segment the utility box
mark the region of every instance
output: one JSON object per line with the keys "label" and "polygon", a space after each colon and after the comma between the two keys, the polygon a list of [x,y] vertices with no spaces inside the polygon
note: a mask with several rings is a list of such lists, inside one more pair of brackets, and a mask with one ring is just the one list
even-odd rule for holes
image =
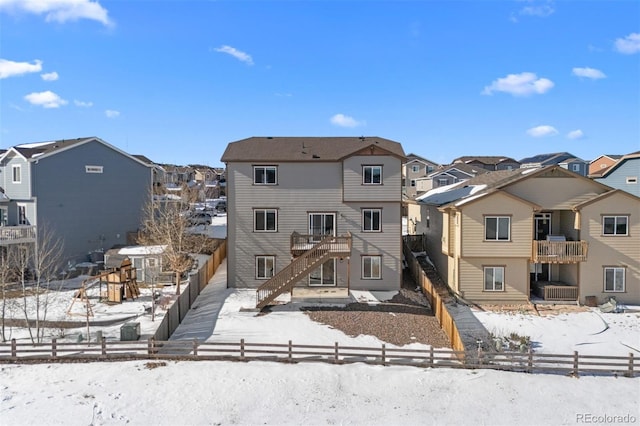
{"label": "utility box", "polygon": [[120,341],[137,341],[140,336],[140,322],[127,322],[121,326],[121,336]]}

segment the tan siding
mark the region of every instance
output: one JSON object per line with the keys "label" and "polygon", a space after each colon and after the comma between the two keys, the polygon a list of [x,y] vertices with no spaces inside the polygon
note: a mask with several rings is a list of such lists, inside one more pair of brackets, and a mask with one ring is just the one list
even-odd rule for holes
{"label": "tan siding", "polygon": [[[460,282],[460,286],[459,290],[464,298],[476,302],[497,302],[502,303],[507,302],[520,302],[527,301],[529,297],[528,292],[528,259],[516,259],[476,258],[470,259],[460,259],[459,266]],[[484,291],[484,266],[505,266],[505,291],[500,292]]]}
{"label": "tan siding", "polygon": [[599,185],[589,180],[563,175],[563,177],[536,177],[519,182],[508,187],[507,191],[519,197],[530,201],[540,206],[544,209],[554,209],[556,206],[564,204],[568,200],[586,193],[602,193],[606,191]]}
{"label": "tan siding", "polygon": [[451,252],[449,250],[450,225],[449,227],[450,221],[450,213],[444,211],[442,221],[443,229],[442,227],[441,247],[442,253],[447,255]]}
{"label": "tan siding", "polygon": [[[401,202],[401,162],[398,158],[389,156],[355,156],[345,159],[343,163],[344,189],[344,198],[345,202],[367,201],[386,201]],[[362,168],[363,165],[383,165],[383,171],[382,185],[363,185]]]}
{"label": "tan siding", "polygon": [[459,234],[457,218],[459,220],[458,212],[452,211],[449,217],[449,226],[448,249],[448,254],[451,256],[455,256],[460,253],[455,250],[457,243],[457,238]]}
{"label": "tan siding", "polygon": [[[462,207],[462,240],[461,244],[463,257],[480,257],[485,256],[489,253],[496,257],[524,257],[528,258],[531,256],[533,233],[533,210],[531,206],[516,199],[501,193],[495,193]],[[485,231],[484,220],[485,216],[511,216],[511,241],[485,241]]]}
{"label": "tan siding", "polygon": [[[596,296],[601,304],[610,297],[615,297],[619,302],[636,304],[640,304],[640,200],[629,196],[618,193],[586,206],[581,211],[581,238],[589,243],[587,262],[580,263],[580,296],[583,301],[586,296]],[[626,267],[626,293],[604,293],[604,266]],[[602,215],[626,215],[629,214],[629,236],[602,236]]]}

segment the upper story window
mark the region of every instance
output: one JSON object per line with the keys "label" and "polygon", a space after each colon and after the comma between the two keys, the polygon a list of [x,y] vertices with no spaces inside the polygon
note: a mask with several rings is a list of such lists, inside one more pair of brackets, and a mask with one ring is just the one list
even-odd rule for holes
{"label": "upper story window", "polygon": [[375,184],[379,185],[382,184],[382,166],[363,166],[363,184]]}
{"label": "upper story window", "polygon": [[490,241],[506,241],[510,240],[510,217],[506,216],[485,216],[485,240]]}
{"label": "upper story window", "polygon": [[19,165],[13,165],[12,168],[12,182],[15,183],[21,183],[21,166]]}
{"label": "upper story window", "polygon": [[437,183],[438,181],[438,186],[444,186],[448,185],[448,179],[446,178],[438,178]]}
{"label": "upper story window", "polygon": [[365,232],[381,232],[381,209],[362,209],[362,230]]}
{"label": "upper story window", "polygon": [[580,170],[580,165],[578,164],[572,164],[572,171],[577,172],[581,171]]}
{"label": "upper story window", "polygon": [[416,185],[416,180],[411,180],[410,185],[411,187],[415,187]]}
{"label": "upper story window", "polygon": [[259,185],[277,185],[277,166],[253,166],[254,180],[254,184]]}
{"label": "upper story window", "polygon": [[628,216],[603,216],[603,235],[617,235],[624,236],[628,235]]}
{"label": "upper story window", "polygon": [[625,268],[619,267],[604,267],[604,292],[625,292]]}
{"label": "upper story window", "polygon": [[412,172],[414,173],[418,173],[420,170],[420,166],[418,165],[412,165]]}
{"label": "upper story window", "polygon": [[254,209],[254,232],[277,232],[277,209]]}

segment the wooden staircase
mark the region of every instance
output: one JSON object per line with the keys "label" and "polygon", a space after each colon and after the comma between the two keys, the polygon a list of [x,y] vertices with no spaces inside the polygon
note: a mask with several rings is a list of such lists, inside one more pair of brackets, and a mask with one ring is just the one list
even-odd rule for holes
{"label": "wooden staircase", "polygon": [[273,302],[279,295],[291,290],[300,279],[322,265],[326,260],[336,257],[346,257],[350,256],[351,248],[351,233],[346,236],[339,236],[341,237],[329,236],[325,237],[303,253],[283,269],[259,287],[256,291],[256,308],[261,309]]}

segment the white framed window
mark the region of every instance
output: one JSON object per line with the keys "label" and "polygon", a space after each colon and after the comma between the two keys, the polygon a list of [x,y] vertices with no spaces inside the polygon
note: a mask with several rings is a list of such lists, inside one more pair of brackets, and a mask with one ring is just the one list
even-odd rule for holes
{"label": "white framed window", "polygon": [[485,216],[485,241],[510,241],[510,216]]}
{"label": "white framed window", "polygon": [[638,180],[637,176],[628,176],[630,177],[626,177],[626,183],[629,184],[637,184]]}
{"label": "white framed window", "polygon": [[580,164],[572,164],[572,171],[577,172],[581,171],[580,170]]}
{"label": "white framed window", "polygon": [[604,292],[625,292],[625,268],[621,267],[604,267]]}
{"label": "white framed window", "polygon": [[21,166],[19,165],[13,165],[12,168],[12,182],[15,183],[21,183]]}
{"label": "white framed window", "polygon": [[376,165],[367,165],[363,167],[363,184],[370,185],[382,185],[382,166]]}
{"label": "white framed window", "polygon": [[624,236],[628,235],[628,216],[603,216],[603,235]]}
{"label": "white framed window", "polygon": [[362,228],[363,232],[381,232],[381,209],[362,209]]}
{"label": "white framed window", "polygon": [[410,186],[413,187],[417,186],[416,185],[416,180],[413,180],[413,178],[410,182]]}
{"label": "white framed window", "polygon": [[484,272],[484,291],[504,291],[504,282],[505,268],[502,266],[486,266],[483,268]]}
{"label": "white framed window", "polygon": [[253,166],[254,180],[254,185],[277,185],[277,166]]}
{"label": "white framed window", "polygon": [[26,212],[26,204],[19,203],[17,204],[17,208],[18,224],[21,225],[27,225],[28,223]]}
{"label": "white framed window", "polygon": [[414,173],[418,173],[420,170],[420,166],[418,165],[412,165],[412,172]]}
{"label": "white framed window", "polygon": [[102,174],[103,172],[103,166],[89,165],[85,165],[85,172],[87,173]]}
{"label": "white framed window", "polygon": [[444,186],[448,185],[448,179],[446,178],[438,178],[437,183],[438,181],[438,186]]}
{"label": "white framed window", "polygon": [[381,279],[381,256],[377,255],[363,255],[362,258],[362,279]]}
{"label": "white framed window", "polygon": [[254,209],[254,232],[277,232],[277,209]]}
{"label": "white framed window", "polygon": [[255,278],[265,280],[273,277],[275,268],[275,256],[265,256],[261,255],[255,257]]}

